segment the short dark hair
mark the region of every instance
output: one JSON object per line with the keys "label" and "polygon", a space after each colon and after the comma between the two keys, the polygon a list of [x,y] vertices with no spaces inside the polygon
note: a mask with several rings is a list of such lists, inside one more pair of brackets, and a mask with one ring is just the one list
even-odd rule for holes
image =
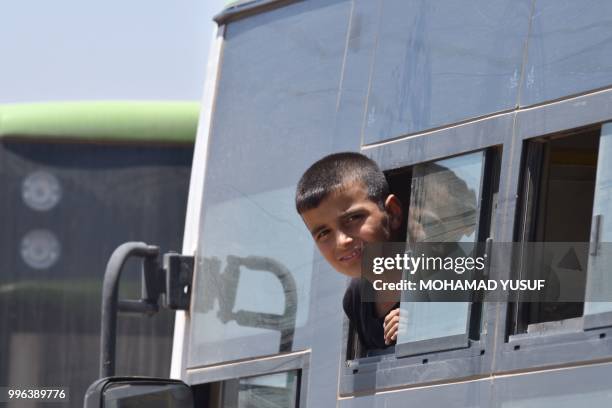
{"label": "short dark hair", "polygon": [[307,169],[298,182],[295,199],[297,212],[301,214],[308,210],[318,207],[329,194],[352,182],[361,182],[367,191],[368,198],[375,203],[382,209],[389,192],[389,186],[384,174],[375,162],[362,154],[353,152],[343,152],[329,155],[317,161]]}

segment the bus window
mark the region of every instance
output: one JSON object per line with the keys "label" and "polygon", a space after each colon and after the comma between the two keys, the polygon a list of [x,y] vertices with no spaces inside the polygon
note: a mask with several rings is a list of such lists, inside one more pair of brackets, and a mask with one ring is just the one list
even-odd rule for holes
{"label": "bus window", "polygon": [[[599,129],[568,133],[562,137],[534,140],[527,144],[523,200],[524,214],[520,240],[524,242],[588,242],[590,233],[590,224],[594,193]],[[575,302],[547,302],[517,304],[514,325],[514,332],[526,332],[534,324],[582,316],[582,304]],[[553,266],[549,268],[542,268],[540,277],[550,282],[555,281],[555,271]],[[573,200],[566,200],[569,195]]]}
{"label": "bus window", "polygon": [[[314,325],[328,323],[327,319],[310,318],[316,310],[324,310],[327,317],[339,318],[342,312],[340,300],[341,290],[320,292],[315,288],[340,286],[342,277],[329,272],[317,253],[311,236],[296,211],[294,199],[296,182],[305,169],[316,160],[333,151],[358,148],[358,140],[337,135],[335,131],[335,115],[351,2],[333,2],[317,0],[292,4],[250,19],[239,20],[227,26],[216,99],[207,151],[206,168],[199,229],[192,307],[190,315],[186,367],[190,368],[308,349],[313,340]],[[317,44],[317,47],[302,47],[301,44]],[[322,306],[328,300],[335,308]]]}
{"label": "bus window", "polygon": [[[606,179],[609,175],[605,152],[609,143],[602,137],[600,147],[600,127],[593,127],[544,138],[535,139],[527,143],[523,174],[522,221],[519,227],[519,242],[568,243],[588,243],[591,239],[592,215],[606,213]],[[546,280],[548,286],[547,301],[535,303],[518,303],[514,306],[512,326],[513,334],[537,331],[544,323],[582,317],[584,309],[584,302],[570,301],[553,301],[561,299],[563,275],[570,266],[550,259],[538,268],[533,268],[540,274],[529,278]],[[595,273],[599,260],[590,256],[588,268],[586,264],[588,245],[575,245],[577,266],[571,268],[576,277],[573,287],[584,294],[588,274]],[[594,207],[595,196],[598,202]]]}
{"label": "bus window", "polygon": [[[431,242],[459,242],[472,243],[478,241],[483,187],[484,183],[485,152],[481,151],[452,158],[414,166],[412,177],[410,203],[408,214],[408,243]],[[470,322],[470,314],[473,319],[478,319],[479,308],[467,302],[411,302],[410,292],[404,292],[401,304],[400,319],[401,321],[396,350],[398,356],[418,354],[450,348],[467,347],[471,323],[480,326],[475,322]],[[478,338],[478,330],[472,337]]]}
{"label": "bus window", "polygon": [[290,372],[278,373],[266,375],[228,380],[221,383],[222,397],[220,406],[228,408],[267,408],[284,407],[291,408],[297,406],[299,381],[299,374],[296,370]]}

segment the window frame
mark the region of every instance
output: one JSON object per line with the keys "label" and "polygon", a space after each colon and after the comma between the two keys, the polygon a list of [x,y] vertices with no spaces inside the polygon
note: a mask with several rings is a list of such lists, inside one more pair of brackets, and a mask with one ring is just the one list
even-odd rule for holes
{"label": "window frame", "polygon": [[187,368],[183,376],[183,381],[190,386],[195,386],[203,384],[235,380],[247,377],[252,377],[296,371],[298,372],[298,378],[296,387],[297,401],[297,406],[307,406],[309,372],[311,363],[311,353],[309,349],[288,354],[280,354],[269,357],[239,362],[229,362],[226,364],[209,367],[195,368]]}
{"label": "window frame", "polygon": [[[610,358],[612,346],[612,312],[598,315],[584,316],[559,321],[567,327],[555,331],[518,334],[511,334],[509,324],[505,325],[504,338],[498,345],[495,372],[504,372],[562,365]],[[612,89],[583,95],[556,102],[517,111],[516,124],[515,145],[518,150],[528,141],[546,136],[588,127],[612,121]],[[522,178],[520,174],[523,169],[523,164],[512,169],[513,184],[518,195],[522,188]],[[517,230],[519,220],[521,203],[517,200],[513,216]],[[499,319],[509,323],[510,304]]]}
{"label": "window frame", "polygon": [[[244,379],[257,378],[279,374],[288,374],[295,371],[296,378],[294,386],[291,392],[291,399],[293,404],[290,408],[297,408],[300,404],[300,391],[302,374],[301,370],[297,369],[295,370],[291,370],[265,374],[249,377],[241,377],[225,380],[219,383],[220,385],[220,402],[219,407],[226,407],[226,406],[238,408],[239,404],[240,385],[240,381]],[[229,397],[229,401],[225,398]]]}
{"label": "window frame", "polygon": [[[396,344],[395,349],[396,358],[401,358],[457,349],[469,348],[474,341],[474,332],[478,329],[476,338],[480,338],[480,324],[476,329],[475,324],[480,323],[482,315],[482,304],[477,302],[468,302],[467,319],[464,333],[426,339],[419,341]],[[499,180],[497,169],[500,158],[495,146],[490,148],[469,152],[441,159],[444,160],[478,153],[482,154],[482,166],[480,178],[480,188],[477,194],[479,212],[477,216],[475,236],[475,243],[484,243],[491,233],[491,221],[493,198],[492,184]]]}
{"label": "window frame", "polygon": [[[468,339],[469,331],[461,335],[436,339],[424,340],[422,346],[426,348],[423,354],[398,357],[394,354],[363,358],[347,361],[340,378],[340,396],[351,395],[360,392],[378,390],[385,388],[442,381],[457,378],[456,373],[462,373],[461,377],[483,377],[490,372],[493,364],[492,353],[486,353],[494,346],[495,318],[503,304],[483,303],[481,337],[476,341]],[[486,151],[495,148],[502,149],[498,159],[500,163],[499,182],[499,195],[503,190],[503,181],[508,175],[508,167],[502,164],[510,159],[505,144],[511,141],[515,124],[515,112],[506,112],[490,116],[485,120],[479,120],[414,136],[410,136],[389,142],[363,146],[361,152],[376,161],[384,172],[479,151],[483,151],[485,158],[490,159]],[[492,225],[504,219],[496,217],[491,220],[490,229],[496,233],[502,229]],[[345,328],[343,340],[346,348],[349,335],[348,327]],[[467,343],[467,347],[455,348],[458,341]],[[483,186],[489,180],[483,179]],[[500,237],[493,235],[495,241]],[[436,350],[431,352],[432,345]],[[483,167],[487,167],[486,159]]]}
{"label": "window frame", "polygon": [[[546,204],[542,199],[548,189],[548,173],[551,160],[551,143],[558,139],[562,140],[568,137],[589,137],[596,132],[599,139],[602,128],[601,123],[596,125],[571,129],[567,132],[561,132],[525,140],[523,146],[523,154],[524,158],[521,168],[521,177],[519,189],[519,201],[517,207],[516,234],[515,241],[520,245],[530,242],[553,242],[555,241],[546,241],[540,236],[543,234],[540,216]],[[511,321],[509,321],[509,338],[526,337],[529,328],[533,328],[534,335],[540,334],[544,331],[551,332],[550,322],[560,322],[562,326],[556,331],[567,331],[577,327],[576,321],[585,317],[584,313],[580,316],[548,321],[531,323],[525,321],[524,310],[518,303],[513,303],[511,309]],[[523,268],[523,258],[516,264],[519,271]],[[588,218],[592,221],[594,208]],[[582,242],[580,239],[575,242]]]}

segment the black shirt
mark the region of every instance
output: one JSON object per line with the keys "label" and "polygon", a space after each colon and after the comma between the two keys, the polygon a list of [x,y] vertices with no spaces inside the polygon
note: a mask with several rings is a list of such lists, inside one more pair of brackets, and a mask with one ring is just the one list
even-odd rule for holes
{"label": "black shirt", "polygon": [[372,287],[367,281],[360,279],[352,279],[344,295],[343,302],[343,307],[346,314],[356,330],[360,341],[365,348],[369,350],[374,349],[382,349],[388,347],[384,341],[384,317],[377,317],[374,302],[361,302],[361,290],[373,291]]}

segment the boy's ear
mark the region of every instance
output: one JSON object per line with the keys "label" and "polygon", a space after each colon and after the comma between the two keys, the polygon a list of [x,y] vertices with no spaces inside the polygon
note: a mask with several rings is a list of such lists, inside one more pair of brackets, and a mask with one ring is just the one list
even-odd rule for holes
{"label": "boy's ear", "polygon": [[390,225],[392,229],[397,229],[401,227],[403,220],[403,213],[401,204],[398,198],[395,195],[391,194],[385,199],[385,209],[390,218]]}

